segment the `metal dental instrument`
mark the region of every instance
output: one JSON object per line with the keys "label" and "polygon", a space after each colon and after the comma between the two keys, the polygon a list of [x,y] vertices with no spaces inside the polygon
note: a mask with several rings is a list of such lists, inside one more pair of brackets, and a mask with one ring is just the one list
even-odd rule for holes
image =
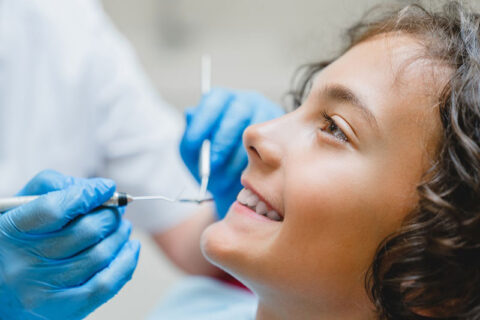
{"label": "metal dental instrument", "polygon": [[205,140],[202,145],[200,154],[199,169],[199,173],[201,178],[201,182],[199,195],[198,199],[200,200],[206,197],[207,188],[209,180],[210,172],[210,140]]}
{"label": "metal dental instrument", "polygon": [[[118,207],[125,206],[130,203],[135,201],[146,200],[159,200],[171,202],[192,203],[196,203],[198,204],[209,201],[214,200],[210,198],[190,199],[192,198],[171,198],[164,196],[159,195],[155,196],[133,196],[123,192],[115,192],[113,196],[109,200],[102,204],[102,206],[111,207]],[[0,198],[0,213],[28,203],[40,197],[41,196],[17,196],[19,197]]]}
{"label": "metal dental instrument", "polygon": [[[201,180],[200,190],[198,198],[200,200],[205,198],[206,196],[210,173],[210,163],[211,143],[209,139],[205,139],[202,144],[199,160],[199,173]],[[207,54],[203,54],[201,62],[201,87],[202,95],[206,94],[210,91],[211,85],[211,57]]]}

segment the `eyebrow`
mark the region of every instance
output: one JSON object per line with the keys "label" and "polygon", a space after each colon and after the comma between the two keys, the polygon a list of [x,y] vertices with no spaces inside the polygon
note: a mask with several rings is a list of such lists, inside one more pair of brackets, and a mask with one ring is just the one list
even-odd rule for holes
{"label": "eyebrow", "polygon": [[338,84],[331,84],[333,85],[328,85],[321,90],[321,94],[326,96],[330,99],[338,102],[347,104],[357,109],[364,117],[370,124],[374,129],[378,131],[378,124],[375,117],[371,111],[363,101],[350,89],[342,85]]}

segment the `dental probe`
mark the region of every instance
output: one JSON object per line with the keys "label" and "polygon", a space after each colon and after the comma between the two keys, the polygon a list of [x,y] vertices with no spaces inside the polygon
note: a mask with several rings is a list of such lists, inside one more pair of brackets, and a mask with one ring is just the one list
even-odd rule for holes
{"label": "dental probe", "polygon": [[[199,173],[201,180],[200,190],[198,199],[203,199],[206,195],[209,180],[210,172],[210,163],[211,143],[209,139],[205,139],[202,144],[200,153],[199,164]],[[211,85],[211,57],[207,54],[203,54],[201,61],[201,89],[202,95],[206,94],[210,91]]]}
{"label": "dental probe", "polygon": [[201,179],[201,184],[200,188],[199,199],[204,199],[206,196],[207,188],[209,180],[210,172],[210,150],[211,145],[210,140],[206,139],[202,144],[200,155],[199,167],[199,171]]}
{"label": "dental probe", "polygon": [[[102,206],[113,207],[118,207],[125,206],[130,203],[134,201],[145,200],[161,200],[171,202],[194,203],[200,204],[209,201],[213,200],[210,198],[202,198],[198,199],[182,198],[175,199],[159,195],[155,196],[133,196],[123,192],[115,192],[113,196],[109,200],[102,204]],[[19,197],[0,198],[0,213],[28,203],[40,197],[41,196],[17,196]]]}

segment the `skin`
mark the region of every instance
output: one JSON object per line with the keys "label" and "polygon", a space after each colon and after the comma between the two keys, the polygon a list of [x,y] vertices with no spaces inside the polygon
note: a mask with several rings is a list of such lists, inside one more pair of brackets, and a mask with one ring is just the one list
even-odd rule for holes
{"label": "skin", "polygon": [[[255,191],[285,218],[282,222],[265,219],[237,202],[233,204],[226,218],[209,226],[202,235],[202,250],[210,261],[240,279],[259,296],[258,319],[375,319],[374,309],[364,288],[364,277],[378,246],[385,237],[398,229],[403,219],[417,203],[416,188],[434,156],[441,132],[440,122],[436,108],[437,95],[442,86],[445,72],[432,77],[433,61],[418,58],[423,49],[415,38],[399,34],[379,35],[356,45],[326,68],[316,77],[311,92],[300,108],[278,119],[249,127],[244,134],[244,145],[248,151],[249,165],[242,177],[242,184]],[[349,88],[359,98],[375,119],[374,124],[366,118],[359,107],[337,89],[341,87]],[[321,113],[326,113],[335,123],[334,127]]]}

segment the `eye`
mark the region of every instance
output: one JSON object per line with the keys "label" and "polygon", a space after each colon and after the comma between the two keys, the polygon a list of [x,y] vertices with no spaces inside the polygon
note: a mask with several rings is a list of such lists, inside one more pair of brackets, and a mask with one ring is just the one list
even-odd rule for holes
{"label": "eye", "polygon": [[338,127],[334,119],[331,118],[326,112],[322,112],[322,115],[327,125],[320,130],[331,135],[336,139],[343,143],[345,143],[349,141],[347,137],[343,131]]}

